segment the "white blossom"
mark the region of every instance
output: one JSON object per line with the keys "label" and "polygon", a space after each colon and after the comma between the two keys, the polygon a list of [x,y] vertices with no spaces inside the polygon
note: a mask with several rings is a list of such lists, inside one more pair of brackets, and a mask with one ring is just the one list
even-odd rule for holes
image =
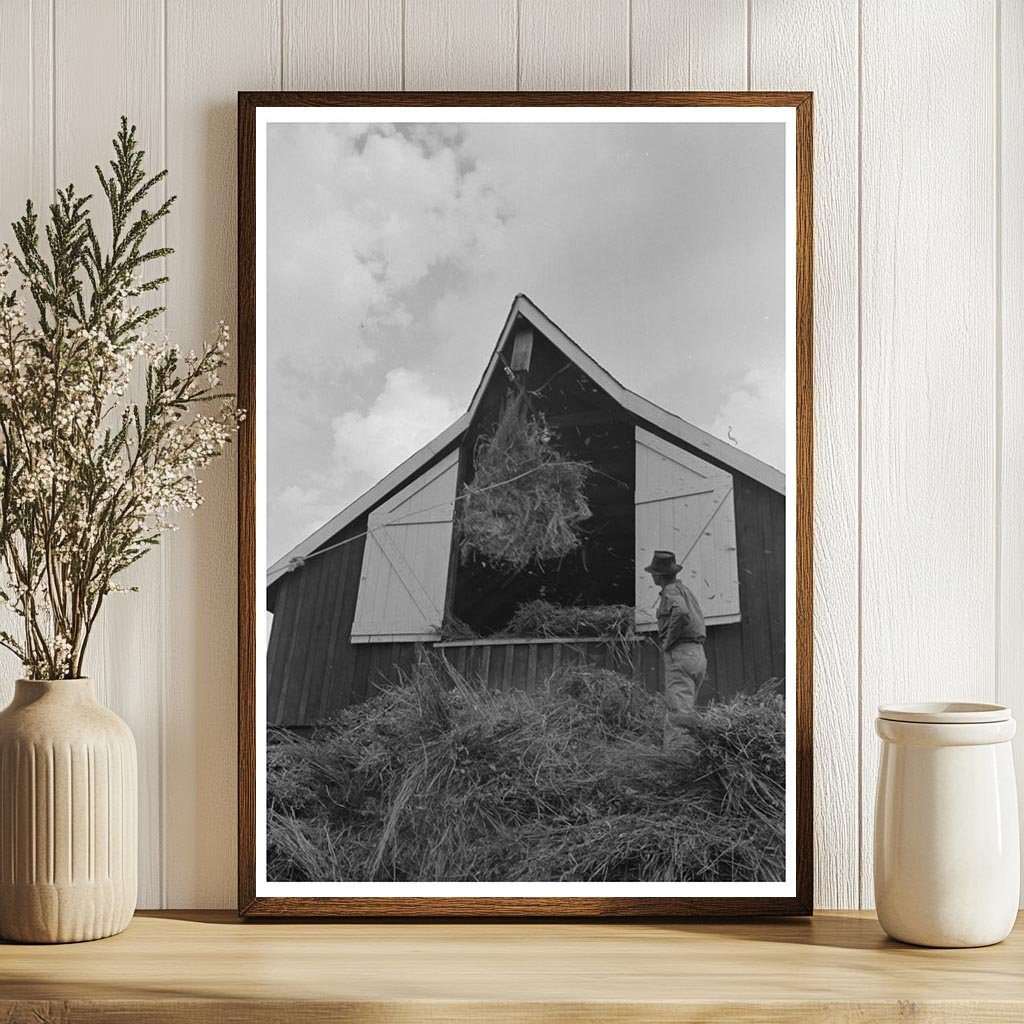
{"label": "white blossom", "polygon": [[9,248],[0,247],[0,491],[4,495],[0,531],[0,598],[22,618],[24,637],[0,636],[0,642],[24,655],[31,674],[68,673],[79,665],[89,626],[105,595],[127,590],[114,577],[146,552],[162,531],[177,529],[176,514],[195,510],[201,503],[198,473],[224,450],[242,418],[232,398],[217,392],[228,357],[229,331],[221,322],[212,341],[183,355],[177,344],[123,327],[137,319],[141,278],[113,292],[104,315],[86,327],[70,316],[44,330],[27,315],[23,284],[14,285],[16,263]]}

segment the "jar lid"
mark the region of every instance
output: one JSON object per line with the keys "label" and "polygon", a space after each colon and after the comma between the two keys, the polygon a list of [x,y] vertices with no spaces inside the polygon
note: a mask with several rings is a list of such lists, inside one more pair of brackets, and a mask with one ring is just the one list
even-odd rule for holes
{"label": "jar lid", "polygon": [[1000,704],[972,702],[944,702],[943,701],[886,705],[879,706],[878,711],[879,718],[892,721],[939,724],[980,724],[1007,721],[1012,717],[1009,707]]}

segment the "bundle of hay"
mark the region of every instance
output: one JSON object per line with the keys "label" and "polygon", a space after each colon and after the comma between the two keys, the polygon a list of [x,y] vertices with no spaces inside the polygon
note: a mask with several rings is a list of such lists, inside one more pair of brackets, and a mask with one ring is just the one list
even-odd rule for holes
{"label": "bundle of hay", "polygon": [[268,750],[268,878],[283,881],[776,881],[785,876],[785,719],[783,699],[772,687],[701,708],[695,724],[695,762],[661,752],[663,700],[624,674],[583,666],[566,667],[536,691],[487,692],[471,685],[438,656],[424,655],[408,678],[340,714],[310,739],[291,736]]}
{"label": "bundle of hay", "polygon": [[473,479],[463,487],[460,521],[460,548],[463,558],[472,552],[519,572],[531,564],[564,557],[582,544],[578,525],[592,516],[583,491],[591,468],[587,462],[569,460],[552,445],[553,436],[542,415],[531,413],[521,395],[507,402],[493,433],[480,438],[475,446]]}
{"label": "bundle of hay", "polygon": [[633,639],[635,635],[633,607],[625,605],[563,606],[539,599],[520,604],[503,632],[507,636],[519,638],[541,638],[588,637],[624,641]]}
{"label": "bundle of hay", "polygon": [[540,599],[520,604],[509,623],[502,632],[507,636],[519,638],[599,638],[611,653],[615,666],[624,668],[631,663],[633,643],[636,639],[634,608],[626,605],[562,606]]}

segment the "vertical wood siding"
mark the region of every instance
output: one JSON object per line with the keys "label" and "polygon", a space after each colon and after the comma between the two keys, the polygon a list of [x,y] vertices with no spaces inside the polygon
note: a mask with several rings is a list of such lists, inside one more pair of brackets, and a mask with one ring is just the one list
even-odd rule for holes
{"label": "vertical wood siding", "polygon": [[392,649],[390,644],[354,645],[349,642],[355,610],[365,543],[366,515],[352,522],[338,535],[334,549],[309,560],[303,567],[284,576],[277,587],[268,658],[267,716],[269,724],[308,725],[350,702],[365,698],[370,659],[378,647]]}
{"label": "vertical wood siding", "polygon": [[[859,807],[859,768],[861,757],[859,670],[859,544],[858,521],[859,483],[859,249],[858,158],[859,153],[858,4],[818,0],[797,4],[779,4],[758,0],[751,5],[750,62],[752,88],[811,89],[815,94],[815,272],[814,291],[816,416],[815,433],[814,546],[815,686],[814,787],[816,808],[815,873],[820,907],[857,907],[860,900]],[[873,755],[869,733],[867,756]]]}
{"label": "vertical wood siding", "polygon": [[[152,155],[168,162],[180,203],[167,227],[170,278],[168,328],[184,346],[234,310],[234,96],[243,88],[549,88],[627,85],[637,89],[810,88],[815,91],[816,551],[815,557],[816,881],[819,907],[870,905],[870,821],[877,749],[871,719],[880,701],[966,694],[1020,704],[1024,694],[1019,667],[1024,653],[1024,199],[1024,6],[1008,0],[909,4],[894,0],[775,2],[768,0],[547,0],[543,3],[509,0],[5,0],[0,38],[0,218],[9,224],[28,195],[46,201],[57,170],[81,177],[102,156],[121,107],[139,125]],[[230,458],[207,474],[205,506],[164,549],[137,568],[142,593],[109,612],[89,670],[147,743],[141,839],[143,906],[233,906],[234,896],[234,469]],[[7,700],[18,665],[0,658],[0,698]],[[955,652],[947,644],[954,605],[960,634]]]}
{"label": "vertical wood siding", "polygon": [[[54,52],[61,55],[53,76],[54,128],[54,170],[56,183],[79,182],[84,190],[99,193],[93,166],[105,157],[122,112],[132,109],[142,147],[150,154],[154,165],[162,166],[164,151],[162,96],[162,12],[159,0],[113,0],[104,4],[62,3],[55,5]],[[164,755],[164,660],[161,645],[124,644],[120,638],[135,635],[159,637],[164,627],[166,594],[162,588],[150,585],[152,567],[139,562],[127,571],[121,585],[140,587],[138,594],[113,596],[107,603],[95,627],[90,672],[94,674],[98,699],[116,708],[134,732],[139,755],[140,831],[154,840],[140,849],[139,892],[142,905],[156,904],[162,897],[163,818],[161,813]],[[142,377],[132,382],[131,393],[137,401],[145,397]],[[101,194],[90,204],[103,223]],[[107,57],[97,64],[94,53],[103,50]],[[81,82],[91,75],[91,88],[81,89]],[[150,276],[162,276],[163,266],[150,270]],[[107,125],[104,135],[97,137],[97,125]],[[166,323],[157,322],[154,330],[166,329]],[[110,240],[105,224],[100,237]]]}
{"label": "vertical wood siding", "polygon": [[[1021,128],[1024,123],[1024,3],[1004,3],[996,9],[1001,17],[998,37],[1002,47],[994,54],[998,70],[995,145],[996,239],[995,264],[996,304],[997,397],[1002,415],[995,422],[998,456],[995,503],[992,511],[999,525],[997,575],[997,635],[995,700],[1015,706],[1020,720],[1024,691],[1021,667],[1024,663],[1024,495],[1024,141]],[[1024,780],[1024,743],[1018,739],[1014,746],[1017,780]]]}
{"label": "vertical wood siding", "polygon": [[[660,693],[663,687],[663,661],[658,647],[652,638],[645,638],[622,648],[600,643],[545,640],[502,644],[497,642],[434,647],[453,669],[477,685],[504,692],[519,688],[529,692],[541,688],[557,668],[584,665],[616,671],[628,675],[652,692]],[[742,654],[738,625],[710,628],[705,649],[708,662],[708,674],[698,698],[701,704],[714,699],[726,699],[744,687],[736,685],[737,676],[722,678],[719,667],[730,664],[729,648],[733,649],[731,664],[742,667]],[[403,654],[411,661],[416,656],[413,650]]]}
{"label": "vertical wood siding", "polygon": [[[539,640],[530,642],[472,644],[436,647],[436,651],[453,669],[474,684],[494,691],[507,692],[516,689],[532,692],[545,686],[552,673],[557,649],[559,664],[565,668],[582,665],[626,673],[653,692],[659,692],[662,685],[662,659],[647,657],[646,648],[655,649],[653,642],[647,638],[624,649],[601,643]],[[702,702],[710,696],[711,688],[707,686],[700,696]]]}
{"label": "vertical wood siding", "polygon": [[871,903],[873,810],[878,758],[873,723],[878,704],[942,694],[942,699],[990,700],[994,695],[997,624],[997,358],[995,249],[995,3],[917,5],[888,0],[865,5],[861,16],[862,96],[861,463],[861,866],[861,903]]}
{"label": "vertical wood siding", "polygon": [[543,0],[519,0],[519,88],[523,90],[624,90],[629,88],[629,5],[621,0],[569,0],[556,4]]}

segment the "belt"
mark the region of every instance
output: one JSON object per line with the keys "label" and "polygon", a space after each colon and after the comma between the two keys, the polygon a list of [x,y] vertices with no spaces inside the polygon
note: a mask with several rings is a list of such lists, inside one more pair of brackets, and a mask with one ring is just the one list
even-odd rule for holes
{"label": "belt", "polygon": [[674,643],[679,644],[686,643],[703,645],[705,642],[705,637],[684,637],[679,639]]}

